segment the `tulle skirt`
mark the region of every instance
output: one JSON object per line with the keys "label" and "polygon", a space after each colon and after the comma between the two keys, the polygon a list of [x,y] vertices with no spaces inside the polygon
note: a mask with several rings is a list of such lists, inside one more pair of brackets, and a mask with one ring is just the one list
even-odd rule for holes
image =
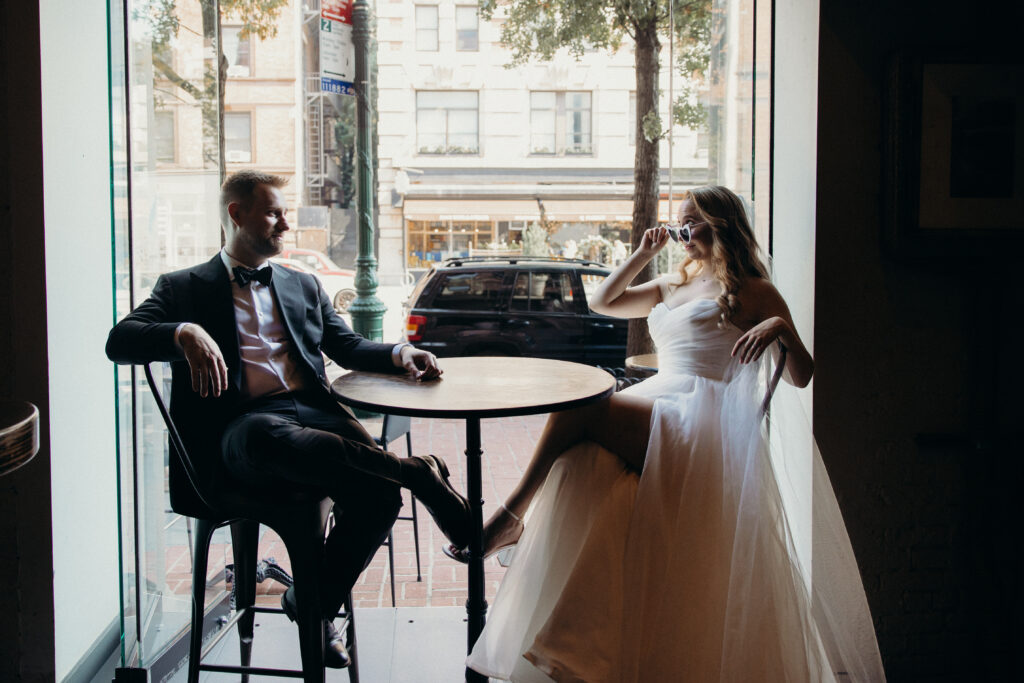
{"label": "tulle skirt", "polygon": [[775,396],[770,423],[758,414],[764,385],[762,367],[739,366],[728,382],[692,376],[661,374],[626,390],[655,399],[647,457],[642,474],[634,473],[615,455],[592,443],[579,444],[558,458],[526,517],[526,527],[482,634],[466,663],[472,668],[491,677],[523,682],[546,681],[626,682],[883,681],[884,675],[857,567],[830,484],[806,425],[789,433],[779,413],[799,413],[794,394],[783,389]]}

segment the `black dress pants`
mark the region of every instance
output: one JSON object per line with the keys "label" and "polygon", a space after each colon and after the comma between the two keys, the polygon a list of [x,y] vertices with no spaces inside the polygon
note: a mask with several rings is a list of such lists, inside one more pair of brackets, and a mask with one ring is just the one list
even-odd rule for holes
{"label": "black dress pants", "polygon": [[230,473],[245,484],[270,495],[283,488],[330,496],[334,501],[335,524],[326,541],[322,571],[322,609],[325,617],[333,617],[387,535],[402,505],[399,482],[400,460],[379,448],[360,423],[325,392],[304,392],[277,395],[252,401],[227,427],[222,438],[223,460]]}

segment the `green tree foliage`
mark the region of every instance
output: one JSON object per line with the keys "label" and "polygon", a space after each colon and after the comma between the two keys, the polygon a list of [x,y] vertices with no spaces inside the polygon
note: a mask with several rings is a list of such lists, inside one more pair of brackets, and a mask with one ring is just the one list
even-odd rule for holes
{"label": "green tree foliage", "polygon": [[674,81],[678,89],[672,109],[673,119],[676,124],[695,130],[704,129],[707,123],[707,110],[701,99],[701,93],[706,90],[708,83],[711,47],[712,8],[710,0],[703,2],[691,3],[679,9],[674,18],[677,53],[675,66],[681,78]]}
{"label": "green tree foliage", "polygon": [[[660,189],[660,168],[658,143],[666,131],[658,113],[660,96],[658,82],[662,38],[669,33],[670,2],[675,28],[675,39],[680,46],[679,68],[683,70],[687,83],[673,107],[673,121],[695,127],[703,125],[706,115],[696,92],[707,71],[709,53],[707,43],[710,34],[711,0],[479,0],[481,16],[489,20],[501,9],[505,15],[501,39],[512,55],[510,66],[537,60],[550,60],[561,49],[580,59],[588,48],[617,50],[628,37],[634,44],[637,112],[636,120],[632,244],[637,248],[645,230],[657,224]],[[630,320],[628,351],[630,355],[647,352],[652,348],[644,320]],[[645,282],[656,274],[653,261],[638,276],[635,282]]]}

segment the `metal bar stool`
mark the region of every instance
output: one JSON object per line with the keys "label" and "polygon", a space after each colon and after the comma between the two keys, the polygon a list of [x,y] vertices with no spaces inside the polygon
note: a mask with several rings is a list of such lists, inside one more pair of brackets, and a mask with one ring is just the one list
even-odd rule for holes
{"label": "metal bar stool", "polygon": [[[193,554],[192,609],[188,672],[188,683],[197,683],[200,671],[240,674],[244,683],[250,675],[268,675],[303,679],[308,683],[321,683],[325,680],[324,657],[324,632],[320,607],[320,569],[324,540],[333,503],[331,499],[305,494],[278,493],[276,501],[268,502],[264,496],[248,497],[236,487],[204,487],[194,463],[187,452],[148,364],[143,366],[146,378],[168,431],[172,460],[170,484],[173,511],[196,519]],[[282,609],[255,606],[258,535],[261,523],[277,532],[286,546],[294,574],[302,670],[250,667],[255,613],[285,614]],[[236,613],[208,643],[203,644],[206,580],[210,541],[215,530],[228,524],[231,528],[236,604]],[[201,661],[236,623],[240,642],[240,666],[205,664]],[[349,678],[355,683],[359,681],[355,627],[350,593],[345,602],[344,611],[337,615],[345,620],[350,657]]]}
{"label": "metal bar stool", "polygon": [[[389,449],[388,444],[404,435],[406,441],[407,455],[412,456],[411,427],[411,418],[407,416],[388,415],[384,414],[382,423],[381,436],[374,440],[385,450]],[[411,500],[411,514],[397,517],[396,521],[411,521],[412,525],[417,573],[417,582],[422,581],[417,506],[415,497],[410,494]],[[393,528],[388,534],[387,540],[382,544],[388,548],[390,579],[390,590],[393,607],[396,603]]]}

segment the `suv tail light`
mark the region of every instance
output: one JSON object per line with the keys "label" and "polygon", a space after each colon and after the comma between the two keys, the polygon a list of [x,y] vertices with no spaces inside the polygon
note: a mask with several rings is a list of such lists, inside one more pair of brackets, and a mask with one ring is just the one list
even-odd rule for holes
{"label": "suv tail light", "polygon": [[416,315],[409,315],[407,319],[406,330],[406,337],[409,342],[413,342],[420,341],[422,337],[420,330],[421,326],[425,325],[427,321],[426,316]]}

